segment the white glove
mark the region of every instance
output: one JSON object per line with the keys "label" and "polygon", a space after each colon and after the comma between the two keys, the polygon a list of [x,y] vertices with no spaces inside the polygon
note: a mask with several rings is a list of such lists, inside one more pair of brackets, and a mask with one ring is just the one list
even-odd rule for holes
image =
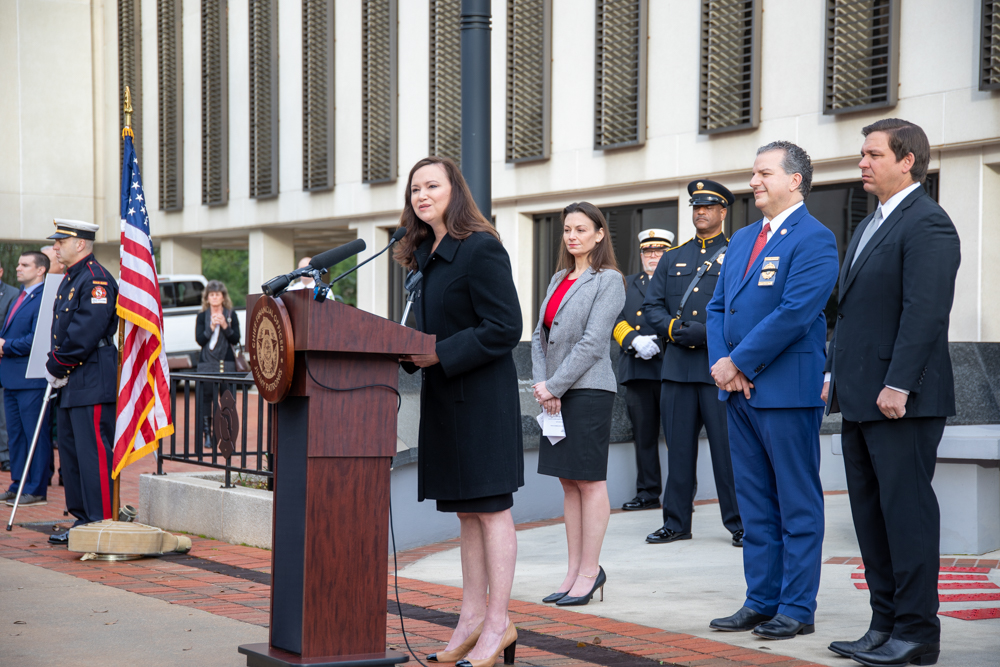
{"label": "white glove", "polygon": [[57,378],[50,373],[46,367],[45,371],[45,375],[48,382],[55,390],[64,386],[68,383],[68,377],[61,378]]}
{"label": "white glove", "polygon": [[655,341],[657,336],[651,335],[645,336],[636,336],[632,342],[632,348],[636,351],[636,355],[643,360],[648,360],[657,355],[661,351],[658,345]]}

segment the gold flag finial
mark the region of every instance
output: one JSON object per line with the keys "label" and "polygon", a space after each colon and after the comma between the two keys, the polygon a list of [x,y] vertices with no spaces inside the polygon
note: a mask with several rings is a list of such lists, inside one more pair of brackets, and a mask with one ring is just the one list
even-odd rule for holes
{"label": "gold flag finial", "polygon": [[131,100],[130,88],[126,85],[125,90],[125,99],[123,109],[125,118],[124,121],[124,128],[122,134],[123,140],[126,135],[134,138],[134,135],[131,129],[131,115],[133,111]]}

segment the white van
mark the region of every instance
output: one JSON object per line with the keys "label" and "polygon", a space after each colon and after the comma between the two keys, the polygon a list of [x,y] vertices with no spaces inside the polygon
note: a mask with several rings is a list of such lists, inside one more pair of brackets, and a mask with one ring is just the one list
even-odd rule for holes
{"label": "white van", "polygon": [[[201,309],[202,293],[207,281],[204,276],[196,274],[172,274],[158,276],[164,320],[164,334],[163,345],[172,368],[197,367],[200,349],[195,336],[196,318]],[[236,311],[242,328],[241,341],[245,342],[246,313],[244,308]],[[190,364],[185,363],[184,359],[188,360]]]}

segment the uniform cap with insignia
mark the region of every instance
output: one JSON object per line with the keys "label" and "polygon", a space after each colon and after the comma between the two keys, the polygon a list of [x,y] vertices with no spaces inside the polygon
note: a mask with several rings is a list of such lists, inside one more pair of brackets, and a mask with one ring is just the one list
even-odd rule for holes
{"label": "uniform cap with insignia", "polygon": [[701,206],[720,205],[724,207],[730,207],[734,202],[734,196],[726,187],[717,182],[705,179],[693,181],[688,184],[687,189],[690,196],[689,204],[692,206]]}
{"label": "uniform cap with insignia", "polygon": [[674,233],[663,229],[655,228],[644,230],[638,234],[640,248],[651,248],[662,247],[667,248],[671,247],[675,238]]}
{"label": "uniform cap with insignia", "polygon": [[99,225],[83,221],[63,219],[54,219],[54,224],[56,228],[56,232],[47,238],[53,240],[68,238],[76,238],[86,240],[95,240]]}

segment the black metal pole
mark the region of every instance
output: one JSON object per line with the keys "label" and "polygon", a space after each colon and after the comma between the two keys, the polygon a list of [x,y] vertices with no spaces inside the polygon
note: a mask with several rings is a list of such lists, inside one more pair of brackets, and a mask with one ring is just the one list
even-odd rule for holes
{"label": "black metal pole", "polygon": [[491,216],[490,85],[490,41],[491,23],[490,0],[461,0],[461,59],[462,121],[461,168],[476,203],[482,214],[489,220]]}

